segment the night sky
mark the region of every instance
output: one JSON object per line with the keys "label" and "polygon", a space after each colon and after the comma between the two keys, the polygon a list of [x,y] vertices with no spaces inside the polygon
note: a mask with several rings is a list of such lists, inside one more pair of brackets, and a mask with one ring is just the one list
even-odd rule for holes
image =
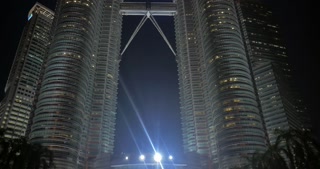
{"label": "night sky", "polygon": [[[156,29],[148,19],[145,24],[127,49],[122,57],[120,65],[120,77],[117,115],[116,138],[116,143],[115,152],[151,152],[152,148],[145,133],[148,133],[156,149],[173,154],[178,154],[182,151],[182,147],[179,110],[177,65],[174,56]],[[312,113],[311,116],[314,126],[320,137],[320,123],[316,122],[320,118],[317,106],[319,92],[318,85],[319,71],[315,71],[318,65],[316,60],[318,56],[315,51],[318,47],[319,32],[315,25],[318,20],[315,15],[316,11],[313,3],[309,0],[264,0],[272,5],[287,43],[288,53],[295,77],[297,85],[301,90],[303,96],[308,103]],[[27,20],[27,14],[36,1],[32,0],[23,1],[21,0],[11,0],[8,2],[2,2],[2,7],[10,9],[8,11],[2,10],[1,37],[0,95],[2,100],[4,94],[3,92],[23,27]],[[141,20],[142,16],[126,16],[123,20],[122,47],[126,44],[136,26]],[[156,17],[157,21],[175,50],[174,38],[173,21],[173,17]],[[39,2],[54,10],[55,0],[40,0]]]}

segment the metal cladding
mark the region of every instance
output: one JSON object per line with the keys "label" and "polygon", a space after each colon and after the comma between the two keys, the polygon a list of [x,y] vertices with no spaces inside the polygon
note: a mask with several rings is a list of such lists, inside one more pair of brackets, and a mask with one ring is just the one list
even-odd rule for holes
{"label": "metal cladding", "polygon": [[291,67],[288,63],[288,58],[283,39],[281,37],[281,33],[279,25],[275,21],[271,9],[259,2],[252,0],[248,0],[244,1],[239,1],[236,3],[237,9],[241,12],[240,19],[243,34],[248,56],[250,58],[258,99],[260,103],[266,130],[270,143],[274,143],[276,140],[275,129],[283,129],[294,128],[298,129],[308,127],[308,118],[302,115],[306,113],[306,108],[302,101],[301,96],[299,96],[296,86],[294,86]]}
{"label": "metal cladding", "polygon": [[26,135],[31,112],[33,108],[33,103],[35,99],[37,87],[39,83],[44,62],[45,62],[47,49],[49,44],[50,34],[50,30],[54,14],[51,10],[39,3],[36,3],[29,12],[27,25],[24,28],[16,53],[15,59],[13,63],[5,89],[5,98],[1,101],[0,108],[0,122],[1,128],[6,128],[6,132],[5,137],[10,138],[18,138]]}
{"label": "metal cladding", "polygon": [[[288,85],[291,74],[287,65],[285,49],[278,40],[278,29],[276,25],[269,23],[269,11],[249,0],[176,0],[172,2],[158,3],[152,2],[144,3],[134,2],[130,3],[119,0],[58,0],[55,15],[41,6],[35,7],[29,13],[29,27],[24,32],[22,40],[6,86],[6,96],[0,107],[1,128],[14,128],[16,135],[8,136],[12,138],[24,134],[27,120],[32,117],[29,138],[31,143],[40,143],[53,151],[56,168],[71,169],[99,169],[112,167],[111,158],[114,147],[119,65],[122,53],[120,49],[122,21],[122,15],[145,15],[124,50],[148,18],[153,23],[176,57],[179,79],[181,124],[183,137],[183,144],[186,160],[182,167],[190,169],[201,168],[230,168],[243,165],[253,152],[266,150],[266,144],[275,138],[271,133],[274,129],[280,127],[284,128],[301,126],[299,119],[304,107],[299,105],[300,101]],[[176,52],[171,46],[154,17],[159,15],[166,16],[174,16],[176,41]],[[128,167],[122,163],[113,167]],[[16,109],[24,110],[18,116]],[[265,30],[258,30],[261,25]],[[11,115],[5,110],[12,110]],[[30,98],[24,97],[29,93]],[[18,86],[18,91],[13,89]]]}
{"label": "metal cladding", "polygon": [[84,166],[95,168],[96,163],[95,160],[112,153],[114,138],[117,85],[119,62],[121,20],[122,16],[119,13],[119,3],[117,0],[111,1],[107,0],[103,1],[97,0],[78,1],[60,0],[57,5],[53,31],[53,37],[49,51],[39,97],[34,115],[30,138],[31,142],[37,142],[47,146],[54,151],[55,159],[55,163],[58,167],[69,168],[83,168]]}
{"label": "metal cladding", "polygon": [[266,140],[261,117],[259,110],[250,69],[242,37],[236,8],[233,0],[213,1],[204,0],[187,2],[178,0],[177,5],[178,13],[175,17],[177,44],[177,58],[179,70],[179,75],[182,124],[184,147],[186,152],[194,151],[201,154],[206,153],[211,157],[209,164],[218,167],[225,168],[241,164],[243,160],[241,157],[252,153],[258,150],[265,150]]}
{"label": "metal cladding", "polygon": [[176,15],[176,4],[171,2],[150,2],[149,7],[145,7],[147,6],[147,3],[145,2],[124,2],[120,4],[121,6],[120,13],[123,15],[144,15],[148,12],[149,12],[154,16],[172,16]]}

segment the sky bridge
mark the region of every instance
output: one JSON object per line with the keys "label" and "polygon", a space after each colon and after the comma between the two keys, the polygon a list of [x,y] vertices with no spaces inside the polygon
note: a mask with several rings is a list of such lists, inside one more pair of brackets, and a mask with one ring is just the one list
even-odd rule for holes
{"label": "sky bridge", "polygon": [[128,42],[124,48],[121,53],[122,56],[131,42],[145,22],[148,18],[151,21],[165,41],[170,49],[175,56],[177,54],[176,53],[167,39],[165,35],[156,21],[154,17],[155,16],[173,16],[177,14],[177,7],[175,2],[122,2],[120,5],[120,14],[123,15],[139,15],[143,16],[142,20],[140,22],[130,38]]}
{"label": "sky bridge", "polygon": [[145,15],[148,11],[151,15],[156,16],[172,16],[176,15],[177,11],[176,3],[172,2],[122,2],[120,5],[120,13],[123,15]]}

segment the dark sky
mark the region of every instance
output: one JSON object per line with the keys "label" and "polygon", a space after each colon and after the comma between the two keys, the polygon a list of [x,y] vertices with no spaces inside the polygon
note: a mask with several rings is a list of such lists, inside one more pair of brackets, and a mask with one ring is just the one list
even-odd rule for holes
{"label": "dark sky", "polygon": [[[117,140],[123,140],[135,138],[137,141],[137,147],[130,144],[121,146],[122,151],[128,150],[133,151],[137,150],[148,151],[152,150],[146,135],[148,133],[156,148],[158,146],[163,151],[167,151],[174,153],[181,151],[181,136],[179,116],[178,84],[177,67],[175,57],[165,42],[152,24],[150,20],[147,20],[144,25],[133,40],[122,57],[122,61],[120,65],[120,78],[118,112],[118,119],[119,123],[117,123],[119,131],[134,130],[134,136],[132,137],[125,133],[116,136]],[[142,18],[142,16],[125,16],[123,22],[123,46],[126,44],[132,33]],[[173,24],[173,17],[155,17],[158,23],[169,40],[172,44],[174,43]],[[146,133],[141,124],[145,125]],[[141,121],[138,120],[140,115]]]}
{"label": "dark sky", "polygon": [[[149,19],[138,33],[124,54],[120,66],[120,79],[118,105],[116,145],[115,152],[135,152],[140,151],[144,152],[152,150],[141,123],[145,126],[147,132],[156,148],[159,147],[163,152],[167,151],[173,154],[178,153],[182,150],[181,143],[181,136],[179,110],[177,70],[177,66],[173,55],[160,35],[153,26]],[[316,121],[320,117],[316,106],[318,101],[319,89],[318,75],[316,70],[317,60],[316,50],[318,46],[319,33],[315,25],[317,20],[315,14],[316,10],[311,0],[264,0],[272,5],[281,27],[287,43],[288,53],[294,72],[296,78],[296,82],[307,102],[310,103],[311,115],[315,127],[320,135],[320,125]],[[34,0],[23,1],[19,0],[11,0],[2,3],[3,7],[10,9],[10,11],[2,10],[1,39],[0,96],[3,97],[3,91],[10,69],[22,30],[27,20],[27,13],[36,1]],[[124,16],[123,29],[122,45],[125,45],[134,30],[136,25],[140,22],[142,16]],[[156,17],[156,19],[174,48],[173,19],[169,17]],[[52,9],[54,8],[54,0],[39,0],[42,4],[46,5]]]}

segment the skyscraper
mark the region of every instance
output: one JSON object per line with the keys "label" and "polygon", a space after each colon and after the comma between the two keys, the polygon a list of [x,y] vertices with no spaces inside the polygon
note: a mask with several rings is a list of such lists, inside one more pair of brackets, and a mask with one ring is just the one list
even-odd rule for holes
{"label": "skyscraper", "polygon": [[248,59],[247,57],[240,26],[237,9],[233,0],[215,1],[186,1],[177,1],[178,11],[176,18],[176,25],[181,27],[176,28],[177,40],[179,80],[181,95],[181,108],[184,147],[186,152],[190,152],[204,154],[208,159],[204,161],[204,166],[208,165],[217,168],[226,168],[246,162],[241,157],[252,153],[257,150],[264,150],[266,145],[266,138],[263,127],[263,121],[260,115],[257,98],[255,92]]}
{"label": "skyscraper", "polygon": [[21,136],[25,136],[30,115],[32,110],[36,92],[38,86],[43,65],[46,59],[46,54],[49,43],[49,36],[54,13],[49,9],[37,2],[29,12],[27,24],[24,28],[16,54],[7,82],[5,89],[5,96],[0,105],[0,127],[7,129],[5,137],[10,138],[16,138]]}
{"label": "skyscraper", "polygon": [[[245,164],[245,159],[254,152],[265,150],[268,143],[274,141],[273,129],[278,128],[303,128],[302,114],[305,110],[300,99],[290,84],[291,74],[284,45],[282,43],[278,27],[272,20],[272,12],[257,0],[174,0],[170,5],[170,13],[174,14],[176,42],[176,59],[178,67],[181,113],[181,122],[183,137],[183,147],[187,157],[189,168],[228,168]],[[34,110],[28,109],[33,115],[29,138],[32,143],[40,143],[54,152],[54,162],[58,168],[110,168],[110,157],[113,152],[114,145],[119,63],[121,59],[120,47],[122,20],[123,10],[152,18],[152,10],[158,10],[160,16],[167,10],[164,6],[153,8],[153,3],[125,4],[118,0],[59,0],[57,5],[51,30],[50,44],[44,63],[43,74],[37,76],[40,86]],[[172,12],[172,7],[176,7],[176,12]]]}
{"label": "skyscraper", "polygon": [[307,114],[308,110],[303,102],[303,100],[299,94],[297,87],[294,83],[292,69],[288,59],[287,52],[282,34],[278,24],[277,24],[270,8],[259,1],[251,0],[237,2],[237,8],[239,11],[239,17],[248,57],[250,58],[250,62],[252,69],[255,86],[268,137],[270,143],[274,143],[275,139],[274,130],[277,129],[301,128],[308,127],[309,120]]}
{"label": "skyscraper", "polygon": [[232,0],[216,1],[209,0],[197,1],[181,1],[177,0],[178,13],[175,17],[177,46],[177,56],[179,77],[183,139],[185,152],[194,152],[200,154],[206,154],[202,165],[217,168],[228,168],[241,165],[247,161],[243,160],[256,151],[263,151],[267,144],[275,142],[274,129],[305,128],[307,119],[305,115],[306,109],[293,83],[292,73],[289,65],[285,47],[279,27],[275,22],[271,10],[259,0],[244,0],[236,1]]}
{"label": "skyscraper", "polygon": [[117,90],[118,78],[121,26],[121,21],[122,17],[119,13],[120,3],[118,0],[89,0],[87,1],[58,1],[52,31],[52,39],[49,51],[39,96],[34,114],[33,123],[29,137],[32,143],[41,143],[54,151],[55,158],[54,161],[58,168],[99,168],[100,164],[108,161],[108,157],[112,154],[114,141]]}

